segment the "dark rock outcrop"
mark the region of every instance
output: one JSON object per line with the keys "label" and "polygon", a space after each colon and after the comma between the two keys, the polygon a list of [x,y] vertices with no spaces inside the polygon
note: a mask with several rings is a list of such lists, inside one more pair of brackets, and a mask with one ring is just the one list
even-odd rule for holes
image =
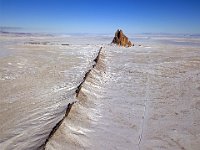
{"label": "dark rock outcrop", "polygon": [[112,43],[116,44],[120,46],[129,47],[133,46],[135,45],[131,43],[125,35],[124,35],[122,30],[117,30],[115,33],[115,37],[113,39]]}

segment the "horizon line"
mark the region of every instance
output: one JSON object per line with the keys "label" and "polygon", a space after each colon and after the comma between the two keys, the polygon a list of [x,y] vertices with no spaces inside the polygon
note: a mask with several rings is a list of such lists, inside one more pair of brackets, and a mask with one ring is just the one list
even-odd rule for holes
{"label": "horizon line", "polygon": [[[29,31],[28,28],[22,27],[6,26],[0,26],[0,32],[3,33],[8,32],[6,33],[26,34],[30,33],[33,34],[92,34],[90,35],[95,34],[101,35],[106,34],[113,34],[117,31],[116,30],[120,29],[121,28],[119,28],[115,30],[112,32],[106,32],[102,33],[101,31],[101,33],[95,32],[97,33],[93,32],[68,32],[62,31],[64,32],[60,31],[55,32],[45,31],[46,30],[42,31],[41,30],[41,29],[37,31],[37,28],[34,32],[32,28],[32,32],[29,28]],[[131,32],[126,32],[126,30],[121,29],[122,30],[127,34],[155,34],[172,35],[200,35],[200,33],[189,33],[185,32],[187,33],[165,32],[133,32],[129,33]]]}

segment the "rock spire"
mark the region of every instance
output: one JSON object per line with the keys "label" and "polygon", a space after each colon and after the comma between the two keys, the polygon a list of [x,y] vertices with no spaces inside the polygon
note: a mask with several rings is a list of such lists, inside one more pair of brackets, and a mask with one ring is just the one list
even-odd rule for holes
{"label": "rock spire", "polygon": [[116,44],[120,46],[129,47],[134,46],[134,44],[132,44],[124,34],[123,31],[118,29],[115,33],[115,37],[113,39],[112,43]]}

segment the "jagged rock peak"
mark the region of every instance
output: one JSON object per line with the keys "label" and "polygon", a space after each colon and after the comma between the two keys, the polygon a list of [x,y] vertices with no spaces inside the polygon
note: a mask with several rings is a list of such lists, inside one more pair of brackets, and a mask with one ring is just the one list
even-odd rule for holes
{"label": "jagged rock peak", "polygon": [[134,44],[132,44],[124,34],[123,31],[118,29],[115,33],[115,37],[113,39],[112,43],[116,44],[120,46],[129,47],[134,46]]}

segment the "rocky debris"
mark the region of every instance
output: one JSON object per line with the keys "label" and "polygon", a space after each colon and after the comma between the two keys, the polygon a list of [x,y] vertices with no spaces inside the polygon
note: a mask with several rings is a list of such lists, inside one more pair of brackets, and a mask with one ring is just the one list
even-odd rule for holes
{"label": "rocky debris", "polygon": [[66,43],[60,45],[64,46],[69,46],[69,44],[64,44]]}
{"label": "rocky debris", "polygon": [[129,38],[125,36],[123,32],[123,31],[118,29],[115,33],[115,37],[113,39],[112,43],[116,44],[120,46],[129,47],[134,46],[134,44],[130,43],[132,42],[127,39]]}
{"label": "rocky debris", "polygon": [[24,44],[37,45],[46,45],[50,43],[51,42],[36,42],[38,41],[34,42],[36,41],[32,41],[30,42],[25,42]]}

